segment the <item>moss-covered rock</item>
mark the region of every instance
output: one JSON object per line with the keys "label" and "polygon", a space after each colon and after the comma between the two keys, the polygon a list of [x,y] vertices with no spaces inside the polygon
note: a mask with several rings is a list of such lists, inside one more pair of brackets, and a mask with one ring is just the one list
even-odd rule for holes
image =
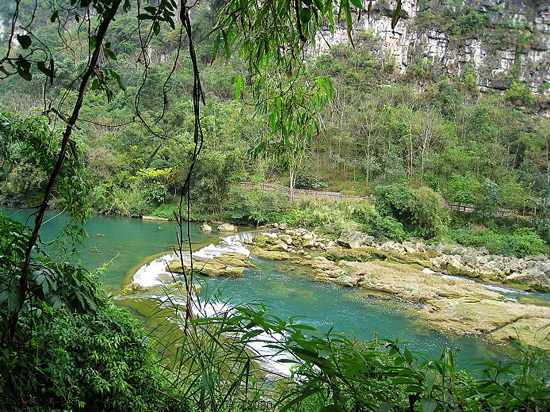
{"label": "moss-covered rock", "polygon": [[389,252],[385,252],[374,248],[368,247],[361,247],[352,249],[336,248],[329,249],[324,255],[328,260],[334,261],[341,261],[339,260],[365,262],[375,260],[387,260]]}
{"label": "moss-covered rock", "polygon": [[270,260],[295,260],[299,259],[295,256],[293,256],[289,253],[284,251],[276,251],[266,250],[262,248],[258,247],[254,247],[250,250],[253,256],[263,258]]}
{"label": "moss-covered rock", "polygon": [[[199,258],[194,259],[193,269],[194,273],[210,277],[242,277],[244,273],[244,268],[250,268],[257,269],[257,266],[250,262],[246,256],[238,253],[227,253],[221,256],[209,259]],[[180,260],[174,260],[166,268],[167,272],[176,273],[183,273],[182,265]],[[189,269],[190,263],[189,261],[185,261],[186,269]]]}

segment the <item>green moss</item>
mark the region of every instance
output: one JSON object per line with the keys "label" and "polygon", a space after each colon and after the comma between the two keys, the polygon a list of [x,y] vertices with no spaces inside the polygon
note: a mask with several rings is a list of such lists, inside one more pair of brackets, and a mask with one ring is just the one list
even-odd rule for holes
{"label": "green moss", "polygon": [[366,247],[362,247],[360,248],[350,249],[336,248],[328,250],[324,255],[328,259],[334,261],[338,261],[342,260],[349,261],[359,261],[363,262],[375,260],[386,260],[388,257],[388,253],[379,250],[374,248]]}

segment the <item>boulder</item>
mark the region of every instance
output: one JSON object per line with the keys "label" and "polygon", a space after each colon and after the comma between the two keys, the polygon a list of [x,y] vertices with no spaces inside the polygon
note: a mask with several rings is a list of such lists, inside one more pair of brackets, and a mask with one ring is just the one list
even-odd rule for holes
{"label": "boulder", "polygon": [[210,232],[212,231],[212,227],[205,222],[201,225],[200,230],[203,232]]}
{"label": "boulder", "polygon": [[338,243],[343,246],[349,248],[353,249],[358,248],[362,246],[367,242],[366,235],[359,231],[347,229],[343,229],[338,239]]}
{"label": "boulder", "polygon": [[414,244],[412,242],[408,241],[407,241],[403,243],[403,247],[404,247],[406,253],[414,253],[418,251]]}
{"label": "boulder", "polygon": [[224,223],[218,226],[218,231],[223,232],[235,232],[237,231],[237,227],[235,225],[227,223]]}
{"label": "boulder", "polygon": [[544,272],[537,267],[533,267],[519,272],[515,272],[508,276],[505,281],[515,283],[520,283],[528,285],[532,289],[543,291],[550,291],[550,277]]}

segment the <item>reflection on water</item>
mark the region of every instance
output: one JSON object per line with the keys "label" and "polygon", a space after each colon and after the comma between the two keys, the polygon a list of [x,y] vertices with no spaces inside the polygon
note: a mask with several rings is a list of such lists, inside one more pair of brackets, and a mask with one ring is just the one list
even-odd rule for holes
{"label": "reflection on water", "polygon": [[[176,243],[175,223],[160,221],[143,221],[139,219],[134,219],[99,216],[94,216],[84,225],[88,235],[83,244],[79,246],[79,257],[83,266],[90,270],[101,266],[109,262],[108,272],[103,279],[108,290],[114,293],[118,292],[122,286],[125,276],[129,270],[142,262],[147,256],[172,250]],[[46,222],[39,233],[43,242],[46,243],[54,239],[68,221],[67,216],[48,211],[45,217]],[[29,218],[35,210],[29,209],[0,208],[0,212],[23,223],[29,219],[28,225],[34,223],[33,217]],[[191,236],[194,244],[202,244],[217,237],[218,233],[205,234],[199,231],[195,224],[191,226]]]}

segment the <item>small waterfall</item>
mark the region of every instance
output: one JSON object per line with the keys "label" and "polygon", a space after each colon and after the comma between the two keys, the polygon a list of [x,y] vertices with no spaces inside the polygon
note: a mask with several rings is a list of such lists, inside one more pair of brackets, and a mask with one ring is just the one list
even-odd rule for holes
{"label": "small waterfall", "polygon": [[150,287],[165,284],[159,279],[163,275],[171,275],[166,270],[167,265],[178,258],[178,254],[167,254],[157,258],[150,262],[142,266],[137,270],[132,279],[132,282],[138,284],[143,287]]}
{"label": "small waterfall", "polygon": [[[220,244],[211,244],[193,253],[193,257],[203,259],[211,259],[216,258],[228,253],[236,253],[244,255],[249,258],[250,252],[242,243],[254,238],[255,232],[244,232],[221,238]],[[164,275],[168,276],[170,275],[166,270],[166,266],[172,261],[178,259],[178,254],[170,253],[157,258],[139,268],[133,277],[132,282],[144,287],[150,287],[164,284],[161,279]],[[189,259],[187,252],[184,256],[185,261]]]}
{"label": "small waterfall", "polygon": [[[262,363],[264,370],[278,376],[291,377],[291,364],[280,361],[291,358],[290,354],[281,352],[269,346],[283,339],[282,335],[275,334],[270,335],[262,331],[253,341],[248,343],[248,346],[255,354]],[[242,244],[252,240],[257,233],[255,230],[231,235],[221,238],[220,244],[211,244],[193,253],[194,257],[202,259],[210,259],[222,256],[227,253],[237,253],[250,257],[250,251]],[[133,282],[145,287],[150,287],[164,284],[161,279],[163,275],[169,275],[165,267],[172,261],[177,259],[179,255],[171,253],[161,256],[139,268],[133,277]],[[221,302],[209,301],[207,302],[194,302],[193,312],[199,317],[212,317],[219,316],[231,310],[229,306]],[[151,296],[151,298],[164,302],[170,302],[177,305],[185,305],[185,300],[176,296]],[[187,253],[185,259],[189,258]]]}
{"label": "small waterfall", "polygon": [[193,254],[194,257],[206,259],[216,258],[228,253],[236,253],[244,255],[249,258],[250,252],[247,248],[243,246],[242,239],[239,235],[235,234],[230,236],[221,238],[221,242],[218,244],[211,244],[201,249]]}

